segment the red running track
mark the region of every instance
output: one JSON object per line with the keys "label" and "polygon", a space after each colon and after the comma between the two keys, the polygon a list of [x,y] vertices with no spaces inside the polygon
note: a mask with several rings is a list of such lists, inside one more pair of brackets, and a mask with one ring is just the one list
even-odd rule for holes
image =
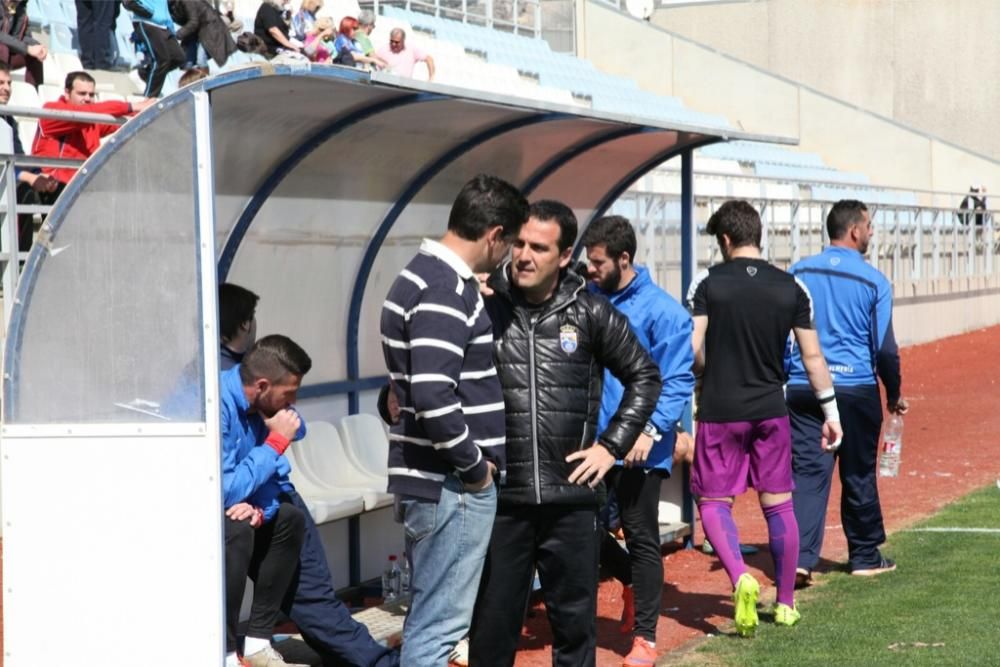
{"label": "red running track", "polygon": [[[901,350],[904,394],[912,406],[906,420],[900,478],[880,479],[879,486],[888,532],[895,531],[935,512],[951,501],[1000,478],[1000,413],[997,409],[997,367],[987,361],[1000,346],[1000,326]],[[717,559],[696,549],[687,550],[672,546],[664,553],[665,583],[656,643],[661,655],[729,623],[732,616],[730,584]],[[619,635],[617,619],[621,611],[621,586],[614,580],[601,582],[598,604],[598,666],[620,666],[631,645],[631,637]],[[746,558],[752,572],[765,586],[761,599],[768,603],[774,598],[771,560],[767,550],[766,527],[753,491],[737,499],[735,511],[742,541],[760,547],[760,554]],[[534,606],[535,616],[527,622],[530,636],[522,639],[516,667],[551,666],[549,629],[542,604]],[[829,505],[823,559],[826,568],[839,568],[846,558],[846,545],[840,525],[839,510],[840,487],[836,475]],[[700,530],[695,543],[702,543]]]}

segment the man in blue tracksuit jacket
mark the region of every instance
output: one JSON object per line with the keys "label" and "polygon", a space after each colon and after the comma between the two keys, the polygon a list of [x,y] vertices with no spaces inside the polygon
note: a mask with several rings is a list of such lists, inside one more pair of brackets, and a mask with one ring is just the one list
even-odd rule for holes
{"label": "man in blue tracksuit jacket", "polygon": [[[634,333],[661,370],[662,390],[654,412],[645,429],[628,456],[611,470],[605,478],[609,491],[616,494],[625,535],[633,586],[625,586],[622,631],[634,630],[633,648],[624,664],[647,664],[650,653],[655,660],[655,633],[660,607],[663,573],[659,534],[658,509],[661,481],[670,474],[676,433],[674,429],[690,399],[694,386],[691,317],[685,309],[652,281],[647,269],[633,263],[637,245],[634,231],[628,220],[620,216],[608,216],[592,222],[581,240],[586,249],[592,290],[602,293],[629,319]],[[597,432],[602,432],[620,403],[624,388],[616,378],[606,371]]]}
{"label": "man in blue tracksuit jacket", "polygon": [[[249,519],[258,532],[286,514],[301,513],[303,530],[300,547],[289,567],[289,583],[277,586],[281,599],[280,608],[298,627],[307,643],[321,656],[324,667],[347,665],[363,667],[398,667],[399,654],[376,643],[365,627],[354,620],[346,606],[337,598],[320,536],[305,504],[288,478],[290,466],[284,451],[305,434],[305,425],[290,406],[294,403],[298,387],[311,362],[299,346],[284,336],[271,335],[260,339],[244,357],[243,362],[221,373],[220,388],[224,506],[227,510],[227,589],[242,591],[247,564],[230,560],[230,539],[239,538],[232,530],[235,519]],[[238,618],[241,594],[234,600],[226,600],[229,618]],[[273,568],[267,573],[262,565],[257,576],[281,579],[280,568]],[[247,640],[253,631],[269,633],[270,628],[254,628],[252,618]],[[251,520],[249,511],[246,505],[259,515]],[[237,516],[229,510],[241,506]]]}
{"label": "man in blue tracksuit jacket", "polygon": [[790,373],[786,393],[793,439],[794,509],[800,532],[797,584],[806,586],[819,559],[824,532],[825,515],[835,460],[839,460],[839,472],[842,485],[841,518],[848,545],[851,574],[867,576],[893,570],[896,565],[879,552],[885,534],[877,487],[876,466],[882,411],[876,373],[885,387],[888,412],[903,415],[909,406],[900,394],[901,381],[899,356],[892,325],[892,286],[885,276],[864,260],[873,228],[866,205],[856,200],[843,200],[833,205],[826,222],[831,245],[820,254],[798,262],[789,271],[809,289],[814,305],[814,319],[827,365],[833,378],[844,435],[841,447],[831,455],[817,447],[824,416],[810,387],[797,349],[790,344],[786,359]]}

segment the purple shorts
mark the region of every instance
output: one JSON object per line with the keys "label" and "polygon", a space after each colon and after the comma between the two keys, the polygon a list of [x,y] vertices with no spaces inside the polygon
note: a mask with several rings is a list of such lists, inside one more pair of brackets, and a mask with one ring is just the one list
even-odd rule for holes
{"label": "purple shorts", "polygon": [[750,485],[759,492],[774,493],[791,492],[794,488],[789,418],[786,416],[762,420],[729,422],[698,422],[693,466],[691,476],[691,491],[697,497],[718,498],[742,495]]}

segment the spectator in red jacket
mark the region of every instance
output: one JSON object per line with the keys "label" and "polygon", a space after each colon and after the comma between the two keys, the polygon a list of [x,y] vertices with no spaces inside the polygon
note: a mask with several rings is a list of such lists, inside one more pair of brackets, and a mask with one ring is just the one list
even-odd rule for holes
{"label": "spectator in red jacket", "polygon": [[[118,125],[79,122],[60,119],[40,119],[31,154],[41,157],[53,157],[85,160],[99,148],[101,138],[110,135],[118,129]],[[58,101],[43,104],[44,109],[105,114],[120,117],[137,113],[154,104],[156,99],[146,99],[133,103],[114,101],[96,102],[96,83],[92,76],[82,70],[67,74],[64,93]],[[44,168],[43,172],[53,177],[64,186],[76,173],[76,168]]]}

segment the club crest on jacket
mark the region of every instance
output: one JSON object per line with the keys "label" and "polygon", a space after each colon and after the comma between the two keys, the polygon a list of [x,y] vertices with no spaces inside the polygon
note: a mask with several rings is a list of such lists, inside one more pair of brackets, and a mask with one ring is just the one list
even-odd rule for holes
{"label": "club crest on jacket", "polygon": [[578,346],[577,330],[575,326],[567,324],[560,327],[560,346],[563,351],[568,354],[575,352]]}

